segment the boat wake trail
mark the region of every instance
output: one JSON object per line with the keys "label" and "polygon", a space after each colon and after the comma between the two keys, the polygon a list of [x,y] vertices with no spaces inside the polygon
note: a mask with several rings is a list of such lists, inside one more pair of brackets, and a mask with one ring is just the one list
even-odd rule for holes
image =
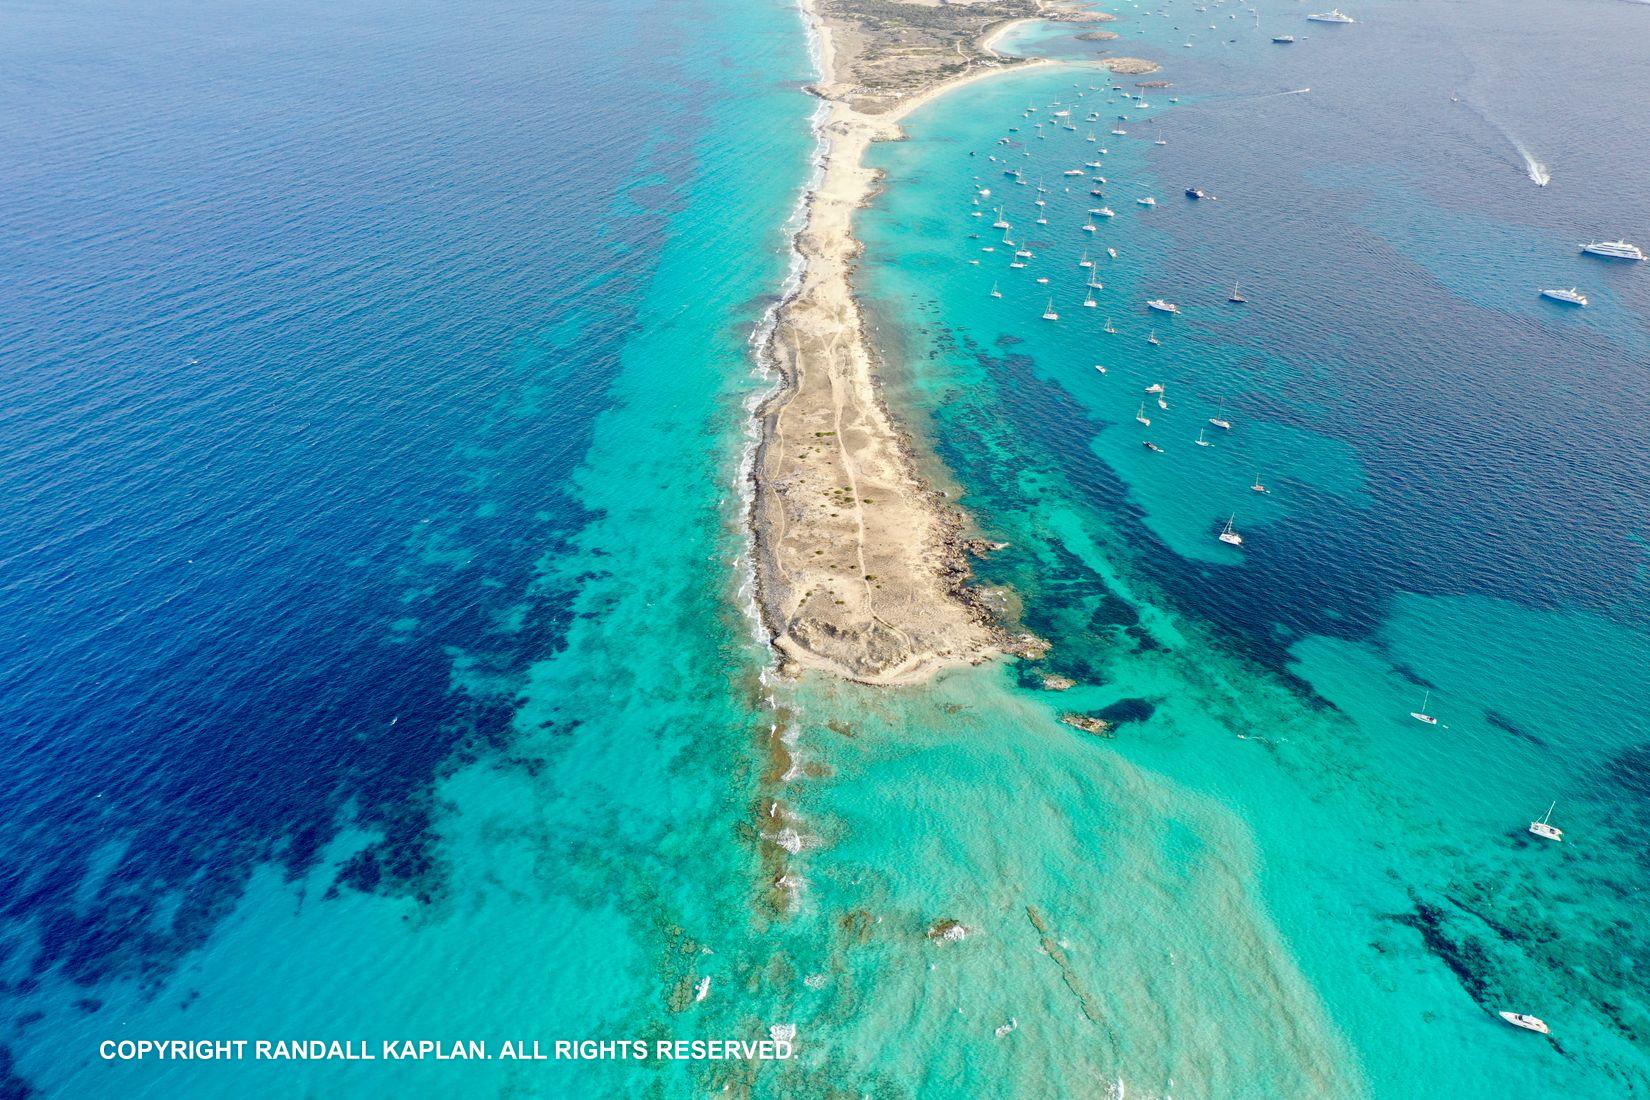
{"label": "boat wake trail", "polygon": [[1519,137],[1485,108],[1479,106],[1464,98],[1457,96],[1458,101],[1510,144],[1521,158],[1527,178],[1537,186],[1545,187],[1552,181],[1549,167],[1535,156]]}

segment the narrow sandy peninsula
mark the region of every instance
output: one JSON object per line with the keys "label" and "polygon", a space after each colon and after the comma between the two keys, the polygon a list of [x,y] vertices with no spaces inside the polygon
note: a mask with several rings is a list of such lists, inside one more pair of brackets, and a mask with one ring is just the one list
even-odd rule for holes
{"label": "narrow sandy peninsula", "polygon": [[900,119],[953,87],[1035,62],[1006,57],[992,49],[992,41],[1014,24],[1030,18],[1093,19],[1037,0],[984,0],[943,4],[915,0],[803,0],[804,13],[819,40],[822,80],[813,90],[829,105],[822,126],[828,150],[796,245],[804,266],[799,288],[778,312],[766,353],[783,383],[758,410],[763,434],[753,468],[753,519],[758,607],[787,666],[822,668],[857,681],[882,685],[919,681],[948,664],[983,661],[994,653],[1036,645],[1033,639],[1011,636],[998,625],[983,594],[969,586],[971,553],[983,549],[968,537],[966,516],[919,481],[906,437],[881,397],[875,350],[868,341],[851,280],[859,247],[852,220],[874,193],[879,175],[863,163],[869,144],[901,137]]}

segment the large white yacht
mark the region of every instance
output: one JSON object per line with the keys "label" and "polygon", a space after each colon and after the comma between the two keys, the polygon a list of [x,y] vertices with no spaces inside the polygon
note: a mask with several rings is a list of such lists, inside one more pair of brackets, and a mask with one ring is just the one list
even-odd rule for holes
{"label": "large white yacht", "polygon": [[1325,23],[1352,24],[1356,20],[1337,9],[1333,9],[1329,12],[1309,14],[1307,20]]}
{"label": "large white yacht", "polygon": [[1581,246],[1581,252],[1588,254],[1608,258],[1642,261],[1646,259],[1644,251],[1638,246],[1621,240],[1600,242],[1594,241]]}
{"label": "large white yacht", "polygon": [[1540,290],[1541,296],[1557,301],[1584,307],[1588,305],[1588,298],[1574,286],[1570,288],[1548,288]]}

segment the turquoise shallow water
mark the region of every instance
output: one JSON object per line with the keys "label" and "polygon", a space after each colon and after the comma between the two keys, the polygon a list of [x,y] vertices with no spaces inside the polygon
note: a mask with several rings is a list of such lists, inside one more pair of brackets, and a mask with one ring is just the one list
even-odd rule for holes
{"label": "turquoise shallow water", "polygon": [[[747,611],[738,479],[754,392],[750,338],[787,275],[786,227],[812,156],[802,23],[785,5],[662,4],[634,25],[597,6],[211,13],[184,3],[106,28],[89,8],[19,8],[3,84],[16,146],[2,209],[30,230],[4,246],[5,484],[19,504],[0,525],[12,816],[0,944],[6,1092],[54,1095],[673,1095],[1128,1096],[1616,1096],[1650,1092],[1644,957],[1646,785],[1645,397],[1633,374],[1650,349],[1645,272],[1579,260],[1574,239],[1646,225],[1635,67],[1588,60],[1634,41],[1644,10],[1372,6],[1346,34],[1264,6],[1260,26],[1175,0],[1159,16],[1120,6],[1124,50],[1165,58],[1173,87],[1096,128],[1035,138],[1023,111],[1107,82],[1075,69],[1012,74],[941,99],[874,155],[889,184],[863,218],[862,285],[889,371],[890,397],[938,457],[932,472],[1007,549],[979,566],[1054,646],[1047,660],[956,671],[916,690],[773,682]],[[790,1065],[645,1067],[629,1063],[103,1064],[97,1041],[141,1036],[514,1039],[758,1035],[794,1022],[800,1057]],[[988,186],[1039,255],[1012,273],[969,204]],[[1085,240],[1086,192],[1061,175],[1103,145],[1111,219]],[[990,156],[1013,155],[1050,186],[1047,228]],[[1561,109],[1526,67],[1531,33],[1572,80]],[[1081,306],[1083,247],[1116,247],[1096,310]],[[1083,58],[1069,27],[1029,27],[1015,48]],[[1596,306],[1565,314],[1532,296],[1541,283],[1584,283]],[[1150,454],[1133,418],[1151,381],[1167,386]],[[1501,1025],[1501,1006],[1545,1016],[1552,1042]],[[1522,831],[1555,798],[1562,847]],[[1530,184],[1515,139],[1552,168],[1548,189]],[[1108,717],[1111,739],[1060,723],[1073,710]],[[1223,408],[1235,426],[1197,449],[1196,430]],[[166,70],[110,64],[135,41]],[[1186,310],[1165,324],[1141,308],[1160,294]],[[1437,730],[1407,717],[1429,689]],[[1213,539],[1234,512],[1246,550]]]}
{"label": "turquoise shallow water", "polygon": [[[1071,868],[1058,895],[1076,906],[1103,889],[1107,911],[1157,912],[1168,895],[1192,942],[1271,938],[1272,982],[1232,983],[1230,959],[1177,955],[1198,995],[1138,1064],[1118,1053],[1131,1091],[1168,1094],[1171,1052],[1206,1040],[1243,1067],[1226,1080],[1207,1061],[1171,1074],[1185,1093],[1298,1094],[1300,1058],[1316,1044],[1345,1043],[1339,1076],[1317,1090],[1382,1095],[1631,1095],[1647,1089],[1642,949],[1645,651],[1641,492],[1637,388],[1621,389],[1623,364],[1644,359],[1646,290],[1639,273],[1576,260],[1572,240],[1596,222],[1644,224],[1643,198],[1622,194],[1591,96],[1626,92],[1602,77],[1566,122],[1496,78],[1499,12],[1361,11],[1356,41],[1300,27],[1298,12],[1263,10],[1262,28],[1182,40],[1207,14],[1168,4],[1162,17],[1122,7],[1120,52],[1163,57],[1173,89],[1144,91],[1150,108],[1115,101],[1087,125],[1089,73],[1037,71],[964,92],[912,120],[910,142],[877,150],[889,189],[866,221],[869,287],[893,361],[911,364],[904,392],[987,534],[1012,544],[983,570],[1021,595],[1030,625],[1055,643],[1045,668],[1080,685],[1055,697],[1025,668],[1013,693],[1038,710],[1079,709],[1120,719],[1115,740],[1074,745],[1079,768],[1137,769],[1158,784],[1156,843],[1100,883]],[[1199,845],[1245,852],[1243,902],[1221,911],[1153,882],[1153,864],[1173,855],[1195,868],[1209,860],[1163,822],[1191,820]],[[1106,1031],[1126,1034],[1163,1010],[1162,992],[1122,993],[1168,971],[1148,950],[1086,972],[1119,995]],[[1060,815],[1096,863],[1106,858],[1116,823],[1097,806]],[[1531,288],[1575,280],[1598,292],[1584,316],[1549,311]],[[1067,58],[1093,51],[1062,27],[1029,29],[1010,46]],[[1517,132],[1557,163],[1551,187],[1535,189],[1506,143]],[[999,204],[1036,258],[1016,272],[990,223]],[[1555,1026],[1551,1044],[1505,1027],[1492,1013],[1521,1006]],[[1569,833],[1562,848],[1523,832],[1554,798]],[[1063,175],[1105,149],[1103,198]],[[1234,511],[1247,545],[1235,552],[1213,537]],[[1054,101],[1079,106],[1076,132],[1047,123]],[[1105,285],[1084,308],[1085,247]],[[1280,61],[1268,37],[1282,28],[1304,35]],[[1104,203],[1118,214],[1086,235],[1084,209]],[[1437,730],[1408,718],[1429,689]],[[1156,295],[1183,306],[1172,321],[1143,308]],[[1236,279],[1251,300],[1241,309],[1223,301]],[[1285,1015],[1292,1028],[1229,1027]],[[1454,81],[1480,108],[1463,121]],[[1193,184],[1219,196],[1195,204],[1180,193]],[[1196,819],[1186,807],[1208,801],[1222,812]],[[1574,437],[1579,409],[1599,437]],[[1038,181],[1049,225],[1035,225]],[[1168,409],[1142,390],[1161,381]],[[1039,319],[1052,296],[1060,322]]]}

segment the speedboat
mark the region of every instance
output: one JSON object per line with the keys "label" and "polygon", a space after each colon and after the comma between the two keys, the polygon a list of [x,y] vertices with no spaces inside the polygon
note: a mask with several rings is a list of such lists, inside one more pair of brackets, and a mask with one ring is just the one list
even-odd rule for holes
{"label": "speedboat", "polygon": [[1149,308],[1153,310],[1170,314],[1178,314],[1178,306],[1160,298],[1150,300],[1146,303]]}
{"label": "speedboat", "polygon": [[1148,207],[1155,206],[1155,197],[1147,196],[1136,200],[1139,205],[1148,206]]}
{"label": "speedboat", "polygon": [[1107,373],[1107,369],[1102,364],[1095,364],[1094,369],[1099,373],[1103,375]]}
{"label": "speedboat", "polygon": [[1098,216],[1110,218],[1115,216],[1115,214],[1108,206],[1103,206],[1096,211]]}
{"label": "speedboat", "polygon": [[1163,453],[1163,449],[1158,445],[1148,440],[1149,441],[1143,441],[1144,448],[1153,453]]}
{"label": "speedboat", "polygon": [[1294,36],[1286,34],[1284,35],[1277,35],[1272,38],[1272,43],[1283,44],[1291,44],[1295,42]]}
{"label": "speedboat", "polygon": [[1588,298],[1575,287],[1566,289],[1560,288],[1545,288],[1540,291],[1542,297],[1564,303],[1584,307],[1588,305]]}
{"label": "speedboat", "polygon": [[1617,241],[1591,242],[1581,246],[1582,253],[1608,258],[1641,261],[1646,260],[1646,255],[1640,247],[1622,240]]}
{"label": "speedboat", "polygon": [[1309,14],[1306,19],[1316,22],[1339,24],[1353,24],[1356,20],[1337,9],[1333,9],[1329,12]]}
{"label": "speedboat", "polygon": [[1503,1011],[1498,1014],[1510,1024],[1545,1035],[1550,1034],[1550,1027],[1539,1018],[1523,1013]]}
{"label": "speedboat", "polygon": [[1165,387],[1160,383],[1154,383],[1145,388],[1145,392],[1151,394],[1161,394],[1165,392]]}
{"label": "speedboat", "polygon": [[1556,802],[1549,805],[1549,809],[1544,817],[1530,823],[1528,831],[1533,834],[1554,841],[1562,841],[1563,833],[1562,829],[1552,826],[1550,820]]}
{"label": "speedboat", "polygon": [[1200,189],[1195,187],[1189,187],[1185,189],[1185,196],[1194,200],[1202,199],[1206,197],[1206,193]]}

